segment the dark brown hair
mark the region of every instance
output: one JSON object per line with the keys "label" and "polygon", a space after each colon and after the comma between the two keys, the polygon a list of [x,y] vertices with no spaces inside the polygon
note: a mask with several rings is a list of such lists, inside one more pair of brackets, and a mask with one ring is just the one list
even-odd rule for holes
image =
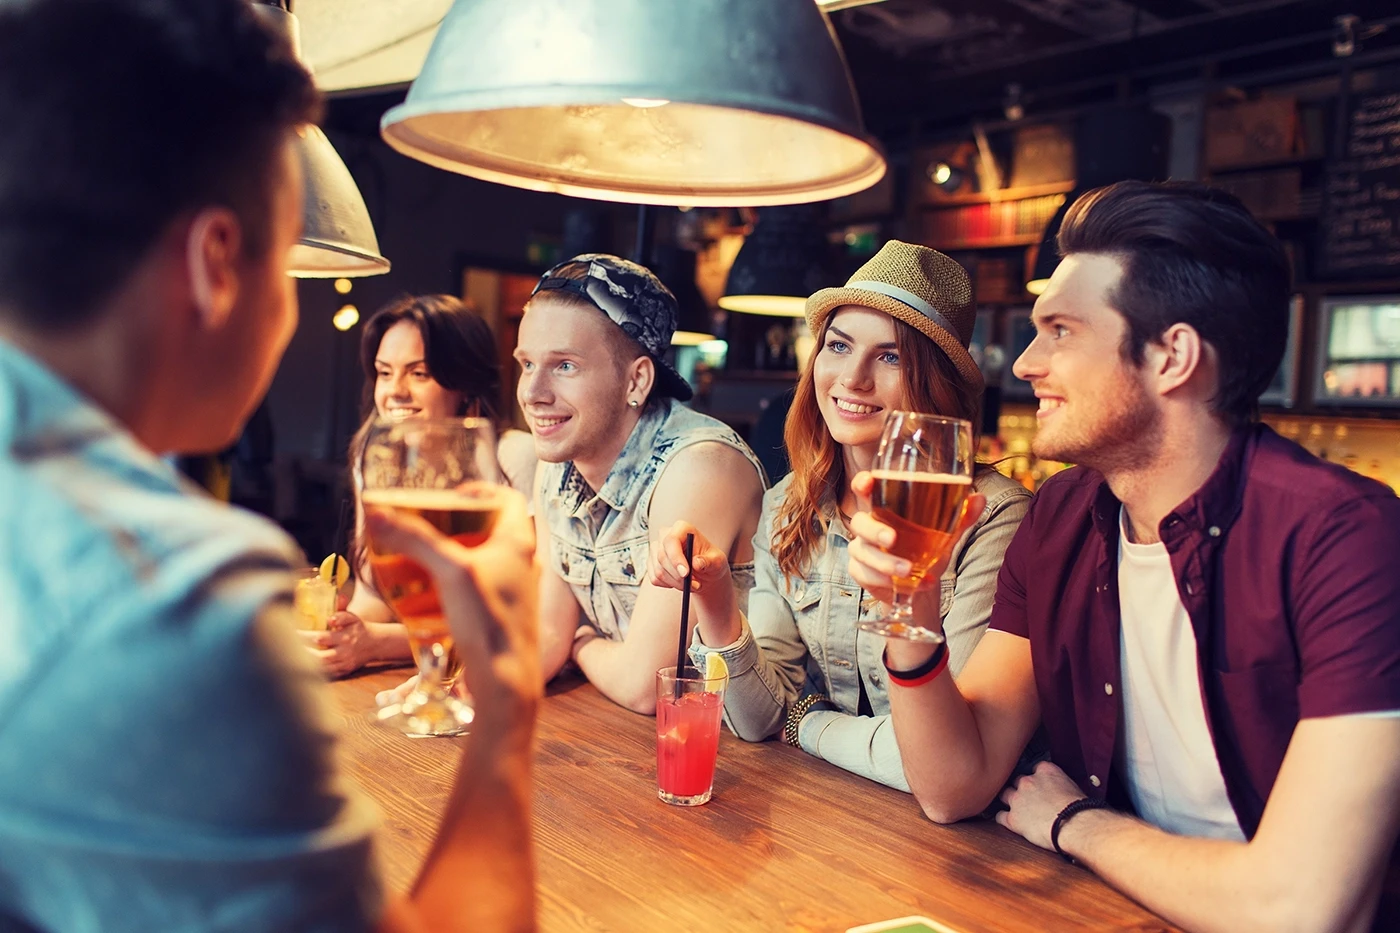
{"label": "dark brown hair", "polygon": [[361,413],[371,421],[374,415],[374,390],[377,374],[375,362],[384,334],[393,326],[403,321],[414,322],[423,340],[425,362],[431,377],[445,388],[463,394],[463,404],[457,414],[483,417],[501,425],[501,372],[494,334],[483,319],[453,295],[403,296],[379,309],[363,327],[360,345],[360,361],[364,378]]}
{"label": "dark brown hair", "polygon": [[[814,373],[816,358],[824,345],[834,312],[823,322],[814,352],[802,374],[785,425],[784,440],[792,467],[792,479],[774,521],[771,548],[781,572],[790,579],[803,576],[828,527],[830,512],[839,505],[840,493],[848,480],[840,448],[829,431],[818,405]],[[970,386],[934,341],[904,322],[893,318],[906,406],[910,410],[965,419],[972,423],[975,444],[981,420],[981,389]]]}
{"label": "dark brown hair", "polygon": [[1142,364],[1144,347],[1176,323],[1190,324],[1216,351],[1219,362],[1218,386],[1212,403],[1215,413],[1231,424],[1243,424],[1258,418],[1258,397],[1267,388],[1283,357],[1287,337],[1291,271],[1283,245],[1257,221],[1237,198],[1226,192],[1196,183],[1124,181],[1085,193],[1068,210],[1058,235],[1059,254],[1091,253],[1116,257],[1123,266],[1122,278],[1107,299],[1129,324],[1122,354],[1136,365]]}
{"label": "dark brown hair", "polygon": [[[377,415],[374,403],[374,391],[377,380],[376,356],[385,333],[399,322],[410,321],[418,328],[424,347],[424,360],[430,376],[445,388],[463,395],[457,415],[485,418],[493,422],[498,432],[507,426],[501,410],[501,374],[494,334],[484,320],[455,296],[440,294],[402,297],[381,308],[364,325],[360,345],[360,360],[364,378],[362,397],[363,420],[349,444],[349,466],[357,500],[359,491],[358,470],[367,439]],[[365,553],[357,521],[350,548],[353,563],[362,581]]]}
{"label": "dark brown hair", "polygon": [[261,257],[270,244],[272,167],[290,129],[320,117],[321,96],[285,41],[262,26],[246,0],[44,0],[0,5],[0,292],[0,306],[25,326],[54,331],[81,325],[120,286],[176,217],[216,205],[234,210],[243,225],[243,250]]}

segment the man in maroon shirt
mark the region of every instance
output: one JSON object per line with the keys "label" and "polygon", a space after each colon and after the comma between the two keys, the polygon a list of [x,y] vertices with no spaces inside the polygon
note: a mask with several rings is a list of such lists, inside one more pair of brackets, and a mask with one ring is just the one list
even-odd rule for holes
{"label": "man in maroon shirt", "polygon": [[[1290,275],[1281,245],[1232,196],[1201,186],[1125,182],[1085,194],[1067,214],[1058,241],[1063,260],[1033,311],[1037,337],[1014,366],[1040,398],[1036,455],[1080,464],[1045,482],[1004,558],[990,629],[958,679],[936,675],[939,648],[890,639],[885,661],[892,670],[891,709],[910,787],[931,819],[944,822],[975,815],[999,796],[1009,808],[996,819],[1032,842],[1078,860],[1148,907],[1190,930],[1362,930],[1398,919],[1378,903],[1400,820],[1400,501],[1389,488],[1313,457],[1256,422],[1257,400],[1282,359]],[[852,575],[877,596],[885,595],[900,561],[882,550],[894,535],[865,511],[853,519]],[[1053,758],[1005,788],[1021,749],[1043,720]],[[922,625],[938,626],[937,593],[923,602]]]}

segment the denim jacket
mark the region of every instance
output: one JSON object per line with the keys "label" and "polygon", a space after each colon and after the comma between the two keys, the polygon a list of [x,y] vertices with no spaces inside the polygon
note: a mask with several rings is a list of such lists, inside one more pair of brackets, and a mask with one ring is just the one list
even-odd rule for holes
{"label": "denim jacket", "polygon": [[[802,578],[784,579],[771,549],[774,518],[792,480],[790,475],[766,494],[760,524],[754,539],[756,580],[739,639],[731,645],[715,648],[698,645],[691,651],[699,664],[710,651],[723,654],[731,674],[725,702],[725,718],[737,736],[755,742],[781,731],[787,707],[805,693],[815,691],[830,697],[840,711],[814,711],[803,718],[798,737],[804,750],[852,772],[908,792],[889,709],[885,670],[881,659],[884,638],[857,629],[858,622],[881,611],[849,575],[848,533],[840,520],[831,522],[824,542]],[[1029,506],[1031,492],[995,471],[985,470],[974,479],[974,489],[987,497],[987,506],[977,524],[959,540],[941,582],[941,611],[950,653],[950,671],[958,673],[970,656],[988,623],[1002,556]],[[858,715],[862,680],[874,716]]]}
{"label": "denim jacket", "polygon": [[[650,542],[648,515],[652,495],[666,465],[682,449],[700,442],[721,442],[741,452],[753,464],[766,487],[766,476],[754,454],[735,431],[717,420],[691,410],[670,398],[648,404],[600,490],[595,493],[571,462],[540,465],[545,521],[550,535],[550,568],[568,583],[589,624],[603,636],[613,640],[624,639],[642,580],[646,574]],[[753,582],[753,563],[744,563],[734,567],[734,585],[742,604]]]}

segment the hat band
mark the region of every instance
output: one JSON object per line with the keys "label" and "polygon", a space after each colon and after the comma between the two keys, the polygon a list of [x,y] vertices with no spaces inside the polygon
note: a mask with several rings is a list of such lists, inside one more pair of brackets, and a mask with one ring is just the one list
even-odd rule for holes
{"label": "hat band", "polygon": [[912,308],[961,341],[957,331],[946,318],[929,303],[915,294],[899,287],[882,282],[871,280],[849,281],[845,287],[872,291],[890,297]]}

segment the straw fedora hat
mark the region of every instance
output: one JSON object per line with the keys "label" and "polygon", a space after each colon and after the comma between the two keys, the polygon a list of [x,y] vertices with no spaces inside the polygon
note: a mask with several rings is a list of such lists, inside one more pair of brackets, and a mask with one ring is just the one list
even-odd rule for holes
{"label": "straw fedora hat", "polygon": [[976,314],[968,274],[956,261],[933,249],[892,239],[852,275],[844,287],[825,288],[810,296],[806,304],[806,320],[813,334],[817,336],[830,313],[841,306],[854,305],[882,311],[920,331],[936,343],[944,352],[970,386],[979,393],[984,387],[983,375],[968,350]]}

